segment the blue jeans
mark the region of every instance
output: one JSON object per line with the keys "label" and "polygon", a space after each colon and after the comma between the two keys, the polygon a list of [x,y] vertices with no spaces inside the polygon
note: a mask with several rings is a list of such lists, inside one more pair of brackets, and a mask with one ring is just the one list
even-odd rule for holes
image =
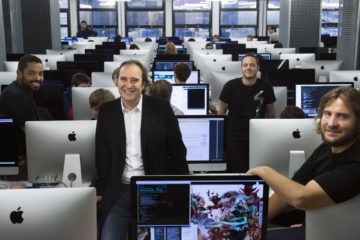
{"label": "blue jeans", "polygon": [[119,190],[111,210],[106,219],[101,232],[101,240],[122,240],[127,239],[127,235],[129,231],[131,222],[131,189],[129,184],[121,185],[120,190]]}

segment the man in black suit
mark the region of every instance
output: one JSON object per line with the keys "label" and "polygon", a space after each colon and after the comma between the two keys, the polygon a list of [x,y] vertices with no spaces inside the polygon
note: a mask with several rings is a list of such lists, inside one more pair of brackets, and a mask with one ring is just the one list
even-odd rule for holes
{"label": "man in black suit", "polygon": [[188,174],[188,167],[186,161],[186,149],[182,139],[178,123],[168,101],[160,100],[144,95],[143,92],[148,83],[148,75],[144,66],[138,61],[130,60],[121,64],[117,85],[121,97],[111,102],[106,103],[100,108],[96,132],[96,163],[98,178],[96,183],[97,193],[102,202],[100,219],[101,235],[101,240],[125,239],[130,225],[131,216],[130,177],[136,175],[153,175]]}

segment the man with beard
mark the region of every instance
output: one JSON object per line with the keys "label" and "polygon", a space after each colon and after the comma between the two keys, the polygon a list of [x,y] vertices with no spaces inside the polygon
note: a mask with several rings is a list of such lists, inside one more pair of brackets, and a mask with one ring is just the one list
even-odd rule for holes
{"label": "man with beard", "polygon": [[340,203],[350,199],[360,193],[360,186],[356,183],[360,181],[360,134],[360,94],[356,89],[350,88],[338,88],[329,92],[322,97],[318,111],[317,118],[317,130],[321,135],[324,142],[316,149],[310,157],[296,173],[291,180],[286,177],[281,175],[271,168],[266,166],[257,167],[249,170],[247,173],[257,175],[264,179],[273,190],[274,194],[270,197],[269,206],[269,220],[280,214],[286,207],[290,205],[298,209],[305,210],[320,208]]}
{"label": "man with beard", "polygon": [[37,108],[33,95],[33,94],[39,90],[43,82],[43,75],[44,71],[42,62],[39,58],[32,55],[25,55],[19,60],[17,72],[17,79],[4,90],[0,96],[0,115],[8,115],[14,117],[18,132],[18,150],[17,154],[19,158],[20,176],[21,179],[26,178],[25,158],[26,154],[25,147],[25,122],[28,121],[41,120],[41,115],[48,115],[49,113],[44,109]]}

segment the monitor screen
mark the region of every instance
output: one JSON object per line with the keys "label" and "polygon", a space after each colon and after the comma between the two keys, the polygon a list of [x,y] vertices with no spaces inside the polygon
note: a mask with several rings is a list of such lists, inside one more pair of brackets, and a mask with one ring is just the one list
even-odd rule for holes
{"label": "monitor screen", "polygon": [[51,84],[45,83],[47,84],[42,85],[40,89],[35,93],[33,95],[37,106],[40,107],[47,109],[50,113],[52,118],[51,119],[47,119],[46,115],[40,118],[44,120],[64,120],[64,88],[63,84]]}
{"label": "monitor screen", "polygon": [[306,117],[315,117],[317,114],[317,110],[319,106],[320,102],[322,96],[331,90],[340,87],[353,87],[353,82],[334,83],[325,83],[303,84],[295,84],[295,105],[303,109]]}
{"label": "monitor screen", "polygon": [[208,113],[209,89],[209,84],[174,84],[172,87],[171,104],[175,106],[181,110],[185,115],[205,115]]}
{"label": "monitor screen", "polygon": [[175,64],[180,62],[189,65],[190,69],[195,70],[194,66],[194,62],[192,61],[155,61],[154,64],[154,70],[167,71],[173,71],[175,66]]}
{"label": "monitor screen", "polygon": [[132,195],[133,229],[134,239],[142,239],[159,240],[169,239],[173,240],[190,239],[194,240],[213,239],[250,239],[252,235],[256,235],[258,240],[266,239],[267,220],[268,187],[263,180],[255,176],[239,175],[203,175],[181,176],[152,176],[132,177],[131,182]]}
{"label": "monitor screen", "polygon": [[97,231],[96,220],[96,194],[94,188],[39,188],[35,189],[8,189],[0,191],[0,197],[1,201],[0,208],[0,227],[1,239],[23,240],[24,239],[30,240],[49,239],[79,239],[96,240]]}
{"label": "monitor screen", "polygon": [[184,143],[187,149],[187,159],[190,171],[217,171],[217,172],[226,170],[226,163],[224,162],[225,128],[225,116],[201,115],[203,116],[177,116]]}
{"label": "monitor screen", "polygon": [[115,97],[116,98],[120,97],[120,95],[117,87],[113,86],[114,87],[73,87],[71,91],[72,96],[73,118],[75,120],[89,120],[93,117],[91,113],[91,110],[89,102],[89,97],[91,93],[100,88],[106,89],[112,92]]}
{"label": "monitor screen", "polygon": [[320,82],[328,82],[329,80],[329,76],[331,71],[335,71],[340,70],[342,64],[342,60],[336,61],[338,60],[319,60],[315,61],[303,61],[301,65],[302,68],[311,68],[315,69],[315,81]]}
{"label": "monitor screen", "polygon": [[314,119],[250,119],[250,138],[249,142],[250,146],[249,155],[249,164],[250,168],[261,166],[270,166],[283,175],[288,177],[291,172],[289,161],[291,151],[303,151],[305,157],[302,161],[307,160],[315,148],[319,146],[322,142],[320,135],[316,133],[316,123]]}
{"label": "monitor screen", "polygon": [[99,71],[99,65],[97,61],[81,61],[75,62],[65,61],[63,62],[57,62],[57,70],[71,70],[75,69],[77,70],[82,69],[87,75],[91,76],[91,73]]}
{"label": "monitor screen", "polygon": [[[159,80],[166,80],[173,84],[175,84],[174,71],[159,71],[157,70],[152,72],[152,78],[153,82]],[[186,82],[188,84],[198,84],[200,81],[200,75],[199,70],[193,70],[190,75]]]}
{"label": "monitor screen", "polygon": [[355,71],[349,70],[345,70],[347,71],[331,71],[330,73],[330,77],[329,81],[332,82],[353,82],[355,88],[360,89],[360,72],[359,70]]}
{"label": "monitor screen", "polygon": [[17,158],[17,147],[16,128],[13,117],[3,116],[0,115],[0,175],[18,175]]}
{"label": "monitor screen", "polygon": [[33,56],[35,56],[41,59],[42,63],[43,63],[44,69],[49,70],[57,70],[57,62],[61,61],[65,61],[65,55],[61,54],[36,54]]}
{"label": "monitor screen", "polygon": [[273,86],[286,86],[291,92],[294,88],[294,84],[316,83],[315,82],[315,70],[313,69],[281,69],[277,70],[272,70],[268,71],[267,78],[267,80],[271,82]]}
{"label": "monitor screen", "polygon": [[77,121],[29,121],[25,123],[26,147],[27,151],[28,171],[29,182],[35,182],[39,179],[50,178],[58,181],[62,181],[64,165],[64,159],[66,154],[79,154],[80,158],[83,183],[89,183],[96,178],[95,161],[95,137],[96,121],[90,120]]}

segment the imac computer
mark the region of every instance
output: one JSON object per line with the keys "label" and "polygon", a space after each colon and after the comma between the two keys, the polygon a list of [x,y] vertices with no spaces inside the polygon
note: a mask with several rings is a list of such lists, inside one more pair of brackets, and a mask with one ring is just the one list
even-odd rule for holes
{"label": "imac computer", "polygon": [[329,80],[329,76],[331,71],[337,71],[341,69],[342,64],[342,60],[319,60],[315,61],[303,61],[301,65],[301,68],[311,68],[315,69],[315,81],[318,82],[328,82]]}
{"label": "imac computer", "polygon": [[187,156],[186,158],[189,166],[189,170],[193,172],[201,172],[214,171],[218,172],[226,170],[226,164],[224,159],[225,145],[225,116],[213,115],[189,116],[181,115],[177,116],[183,141],[187,149]]}
{"label": "imac computer", "polygon": [[73,87],[71,92],[72,94],[73,117],[74,120],[90,120],[92,117],[91,110],[89,102],[89,97],[91,93],[100,88],[106,89],[112,92],[115,98],[121,97],[120,96],[120,95],[117,87],[113,86],[114,87]]}
{"label": "imac computer", "polygon": [[37,92],[33,94],[37,107],[40,107],[45,108],[51,113],[52,119],[53,120],[63,120],[64,118],[64,88],[63,84],[51,84],[45,83]]}
{"label": "imac computer", "polygon": [[12,72],[0,72],[0,85],[8,85],[12,83],[12,82],[16,80],[17,74],[16,76],[16,71]]}
{"label": "imac computer", "polygon": [[203,62],[203,66],[205,70],[206,71],[201,71],[203,79],[202,79],[204,83],[208,83],[212,82],[211,77],[212,79],[212,73],[215,72],[234,73],[238,73],[236,74],[242,75],[242,73],[241,62],[237,61],[224,61],[220,63],[219,62],[205,61],[207,62]]}
{"label": "imac computer", "polygon": [[91,86],[94,87],[114,87],[115,85],[114,81],[112,79],[112,73],[110,72],[92,72],[91,79],[92,83]]}
{"label": "imac computer", "polygon": [[313,119],[250,119],[250,139],[249,162],[250,168],[261,166],[270,166],[283,175],[286,176],[292,177],[293,173],[309,158],[315,148],[319,146],[322,142],[320,135],[316,133],[316,121]]}
{"label": "imac computer", "polygon": [[272,59],[277,60],[279,60],[282,53],[283,54],[295,54],[296,52],[296,48],[269,48],[271,49],[266,49],[266,52],[271,54]]}
{"label": "imac computer", "polygon": [[74,54],[77,53],[77,50],[70,50],[72,49],[64,50],[66,49],[62,50],[46,49],[46,54],[47,54],[64,55],[65,57],[65,61],[74,61]]}
{"label": "imac computer", "polygon": [[329,81],[332,82],[353,82],[355,88],[360,89],[360,72],[358,69],[357,71],[353,70],[347,70],[345,71],[331,71]]}
{"label": "imac computer", "polygon": [[284,109],[287,105],[287,88],[283,86],[275,86],[273,87],[276,100],[274,103],[275,113],[275,117],[278,118],[280,117],[280,114]]}
{"label": "imac computer", "polygon": [[91,54],[74,54],[74,61],[77,62],[85,62],[94,61],[98,63],[99,71],[103,71],[104,69],[104,62],[107,61],[113,61],[113,54],[101,53],[93,53]]}
{"label": "imac computer", "polygon": [[153,65],[153,70],[168,71],[173,71],[176,63],[184,63],[188,65],[189,65],[190,69],[195,70],[194,63],[193,61],[155,61]]}
{"label": "imac computer", "polygon": [[304,111],[306,117],[316,117],[321,98],[322,96],[331,90],[340,87],[353,87],[353,82],[345,82],[339,83],[333,82],[331,83],[325,83],[303,84],[295,84],[295,105],[300,108]]}
{"label": "imac computer", "polygon": [[307,61],[315,61],[315,54],[313,53],[305,53],[301,54],[299,53],[291,54],[286,54],[284,53],[280,55],[280,59],[285,59],[289,60],[289,68],[301,68],[302,62]]}
{"label": "imac computer", "polygon": [[211,101],[215,104],[217,105],[219,102],[219,98],[224,85],[225,85],[226,82],[233,79],[242,77],[242,73],[237,72],[233,72],[216,71],[212,72],[212,76],[210,80],[209,84],[211,87]]}
{"label": "imac computer", "polygon": [[99,71],[100,68],[98,62],[96,61],[84,61],[72,62],[66,61],[60,62],[62,61],[58,62],[57,63],[57,70],[79,70],[77,71],[83,70],[87,75],[91,76],[91,73]]}
{"label": "imac computer", "polygon": [[78,183],[76,186],[80,186],[91,183],[96,178],[95,161],[95,137],[96,121],[93,120],[73,121],[29,121],[25,123],[26,147],[27,151],[28,171],[29,182],[42,182],[46,181],[57,182],[55,181],[69,182]]}
{"label": "imac computer", "polygon": [[65,56],[66,55],[58,54],[37,54],[33,55],[41,59],[42,63],[43,63],[44,69],[49,70],[57,70],[57,62],[62,61],[66,61]]}
{"label": "imac computer", "polygon": [[4,61],[4,71],[7,72],[16,72],[18,67],[18,61]]}
{"label": "imac computer", "polygon": [[206,115],[208,112],[209,90],[209,84],[172,84],[171,104],[175,106],[181,110],[185,115]]}
{"label": "imac computer", "polygon": [[287,90],[293,91],[294,87],[294,84],[311,83],[315,83],[315,70],[313,69],[280,69],[278,70],[270,70],[267,74],[266,79],[271,82],[273,86],[285,86],[289,89]]}
{"label": "imac computer", "polygon": [[[166,80],[173,84],[175,84],[174,71],[159,71],[155,70],[157,71],[152,71],[152,80],[153,82],[159,80]],[[200,81],[200,75],[199,70],[193,70],[190,75],[186,82],[186,84],[198,84]]]}
{"label": "imac computer", "polygon": [[17,155],[17,137],[16,128],[13,117],[5,116],[0,115],[0,175],[16,175],[19,173]]}
{"label": "imac computer", "polygon": [[265,240],[267,232],[267,209],[269,190],[265,181],[256,176],[233,174],[213,174],[204,175],[172,176],[140,176],[131,178],[133,226],[132,231],[133,239],[139,240],[141,239],[158,240],[170,239],[175,240],[234,239],[241,240],[252,239],[255,234],[257,240]]}
{"label": "imac computer", "polygon": [[97,240],[96,209],[96,194],[94,188],[35,188],[33,189],[8,189],[0,191],[0,197],[1,201],[0,208],[0,233],[1,239],[22,240],[26,239],[31,240],[50,239],[55,240],[77,240],[81,239],[92,240]]}

